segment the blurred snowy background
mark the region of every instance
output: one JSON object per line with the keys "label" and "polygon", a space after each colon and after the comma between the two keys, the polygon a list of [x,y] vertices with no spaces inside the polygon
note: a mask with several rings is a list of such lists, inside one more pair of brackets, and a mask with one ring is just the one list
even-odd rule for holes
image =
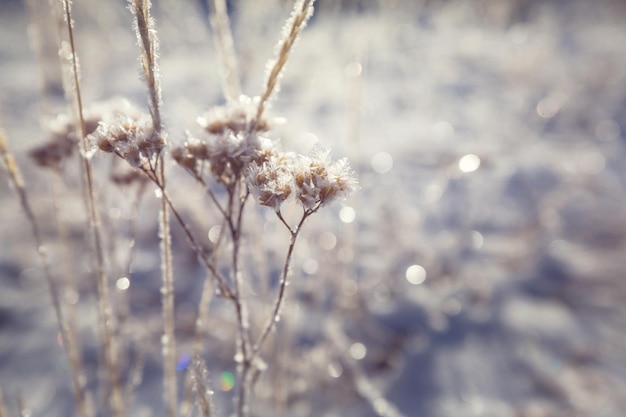
{"label": "blurred snowy background", "polygon": [[[316,13],[297,45],[270,113],[286,118],[273,134],[285,148],[305,152],[316,142],[332,147],[334,157],[348,156],[359,174],[362,190],[351,200],[326,210],[308,224],[296,257],[288,303],[258,395],[257,416],[393,416],[396,410],[409,417],[490,417],[622,416],[626,407],[626,280],[626,144],[626,3],[620,0],[452,0],[448,1],[354,0],[319,0]],[[47,139],[41,120],[66,111],[53,22],[44,2],[1,1],[0,6],[0,113],[11,147],[25,172],[28,188],[61,277],[68,251],[79,289],[65,298],[76,307],[91,387],[97,388],[94,299],[85,246],[84,216],[74,167],[66,167],[63,178],[35,168],[26,152]],[[67,416],[72,410],[70,379],[28,225],[0,169],[0,387],[12,411],[18,389],[35,416]],[[103,159],[98,167],[103,215],[109,241],[111,277],[119,305],[129,307],[125,330],[130,345],[125,362],[132,364],[140,351],[147,360],[134,411],[135,415],[162,415],[159,360],[160,296],[156,203],[152,189],[144,195],[139,216],[131,215],[135,193],[113,188],[106,182],[111,162]],[[185,129],[196,130],[195,117],[221,101],[219,67],[203,1],[155,0],[155,14],[161,44],[164,108],[171,141],[182,143]],[[137,48],[125,2],[76,1],[74,6],[77,42],[86,104],[122,95],[143,106],[147,97],[137,69]],[[260,93],[265,67],[292,3],[267,0],[231,2],[231,11],[244,91],[252,96]],[[228,411],[234,383],[232,307],[216,299],[212,307],[205,352],[219,410]],[[204,273],[175,225],[177,320],[180,355],[184,358]],[[172,192],[192,220],[208,231],[220,222],[214,210],[172,163]],[[257,262],[275,277],[286,242],[268,211],[259,211],[260,226],[250,232],[249,241],[266,244],[267,258]],[[129,246],[131,218],[137,218],[133,267],[128,286],[118,280]]]}

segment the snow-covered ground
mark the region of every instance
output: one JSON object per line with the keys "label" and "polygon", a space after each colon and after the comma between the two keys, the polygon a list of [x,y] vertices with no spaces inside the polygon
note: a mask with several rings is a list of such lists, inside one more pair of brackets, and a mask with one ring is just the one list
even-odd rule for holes
{"label": "snow-covered ground", "polygon": [[[308,223],[294,261],[292,286],[265,374],[258,385],[256,415],[457,417],[622,416],[626,405],[626,283],[623,272],[626,262],[626,5],[621,1],[319,1],[319,9],[292,54],[271,113],[286,119],[273,133],[285,149],[306,152],[316,142],[332,147],[334,157],[348,156],[360,179],[361,190],[347,202],[327,208]],[[40,120],[65,109],[53,25],[46,35],[20,0],[0,3],[0,118],[24,175],[58,275],[78,279],[77,318],[91,388],[97,388],[94,292],[85,237],[84,211],[74,166],[67,167],[64,179],[32,166],[27,150],[47,139]],[[0,387],[11,411],[18,389],[34,415],[67,416],[73,408],[69,375],[29,227],[2,169],[0,173]],[[115,292],[119,306],[130,306],[124,337],[132,343],[120,362],[132,365],[140,351],[147,362],[133,411],[137,415],[161,415],[159,258],[156,219],[158,204],[150,188],[143,197],[138,215],[133,214],[134,190],[113,188],[106,180],[112,164],[104,157],[96,161],[113,288],[126,263],[132,218],[137,224],[130,289]],[[209,107],[220,103],[220,67],[203,9],[192,1],[163,0],[154,5],[161,46],[164,110],[171,141],[180,145],[186,129],[199,132],[194,120]],[[77,43],[86,104],[120,95],[144,106],[146,93],[138,73],[136,42],[124,2],[74,1]],[[265,68],[291,3],[269,0],[262,2],[236,2],[232,15],[244,91],[251,96],[260,93]],[[262,316],[268,314],[257,301],[275,284],[287,238],[267,209],[254,212],[248,238],[250,264],[260,285],[250,283],[250,307]],[[219,408],[224,416],[231,406],[234,341],[232,306],[216,298],[212,305],[204,353]],[[180,356],[189,349],[191,329],[204,275],[180,230],[174,228],[177,316]],[[172,195],[179,201],[188,220],[206,233],[220,222],[215,209],[179,168],[170,163]],[[44,5],[36,9],[45,18]]]}

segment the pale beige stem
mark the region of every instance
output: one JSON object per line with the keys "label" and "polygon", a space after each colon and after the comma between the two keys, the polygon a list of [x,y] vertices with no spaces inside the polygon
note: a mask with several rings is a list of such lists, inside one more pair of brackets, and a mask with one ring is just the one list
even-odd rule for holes
{"label": "pale beige stem", "polygon": [[223,91],[225,98],[231,101],[237,100],[241,93],[241,87],[239,79],[239,72],[236,52],[235,51],[233,38],[225,0],[213,0],[211,3],[213,7],[210,23],[215,35],[215,44],[219,54],[222,66],[223,78]]}
{"label": "pale beige stem", "polygon": [[107,364],[107,370],[111,387],[111,406],[116,417],[124,417],[124,407],[119,376],[117,344],[113,312],[105,268],[105,264],[99,217],[96,200],[96,194],[93,182],[92,168],[89,159],[84,156],[88,145],[86,128],[83,113],[83,106],[79,78],[79,71],[73,31],[73,24],[70,0],[62,0],[71,53],[71,65],[76,103],[80,124],[79,134],[83,149],[82,166],[87,185],[90,225],[94,249],[96,258],[99,318],[102,329],[105,347],[105,356]]}

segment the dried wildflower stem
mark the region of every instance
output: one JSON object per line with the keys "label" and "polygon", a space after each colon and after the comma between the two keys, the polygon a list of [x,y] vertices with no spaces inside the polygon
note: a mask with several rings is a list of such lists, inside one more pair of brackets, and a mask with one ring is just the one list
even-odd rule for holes
{"label": "dried wildflower stem", "polygon": [[141,383],[143,379],[143,373],[145,366],[145,350],[141,343],[136,343],[138,351],[136,356],[135,361],[130,371],[126,387],[125,398],[128,409],[132,407],[137,389]]}
{"label": "dried wildflower stem", "polygon": [[[159,218],[160,230],[163,284],[162,295],[164,330],[162,341],[163,347],[164,383],[164,396],[168,417],[175,417],[178,413],[177,407],[176,354],[174,323],[174,293],[171,244],[168,203],[162,198]],[[131,11],[135,18],[135,28],[142,52],[140,57],[142,69],[145,76],[149,94],[149,106],[156,137],[163,137],[163,127],[160,110],[161,102],[161,94],[158,63],[157,64],[158,44],[154,23],[150,13],[151,4],[149,0],[131,0]],[[160,188],[165,190],[165,176],[163,154],[157,156],[157,168],[154,172]]]}
{"label": "dried wildflower stem", "polygon": [[[108,374],[111,386],[111,405],[115,416],[119,417],[123,416],[123,401],[117,365],[117,343],[115,335],[113,316],[107,279],[104,266],[104,255],[97,208],[95,190],[93,184],[93,178],[91,166],[89,159],[83,155],[82,159],[87,188],[90,224],[97,265],[98,285],[98,308],[103,334]],[[86,151],[88,147],[85,120],[83,114],[83,106],[79,78],[79,72],[73,32],[73,22],[71,12],[71,5],[69,0],[63,0],[66,27],[70,43],[72,72],[74,84],[74,92],[80,124],[80,134],[83,150]]]}
{"label": "dried wildflower stem", "polygon": [[[213,295],[213,287],[208,277],[205,280],[198,310],[198,314],[195,325],[194,334],[194,339],[192,347],[192,353],[191,357],[199,357],[202,347],[203,330],[206,324],[206,319],[208,315],[210,303]],[[193,410],[192,404],[193,384],[192,379],[194,375],[193,372],[188,372],[185,384],[184,399],[181,408],[181,416],[186,417],[190,417]],[[220,233],[211,255],[213,259],[212,264],[217,257],[224,233]],[[223,223],[222,227],[226,226]]]}
{"label": "dried wildflower stem", "polygon": [[295,3],[293,11],[284,28],[283,38],[278,42],[278,53],[268,75],[264,90],[259,101],[255,118],[255,121],[259,121],[263,114],[267,102],[276,88],[280,79],[281,72],[287,61],[291,50],[297,39],[299,34],[306,25],[307,21],[313,15],[313,5],[316,0],[300,0]]}
{"label": "dried wildflower stem", "polygon": [[[210,280],[206,278],[204,285],[198,310],[198,314],[195,325],[194,335],[194,339],[192,347],[192,357],[195,357],[199,355],[201,350],[203,329],[206,323],[205,320],[207,316],[211,298],[212,298],[212,286]],[[183,401],[181,407],[180,415],[184,417],[190,417],[193,409],[192,405],[193,383],[193,372],[188,372],[186,377]]]}
{"label": "dried wildflower stem", "polygon": [[370,404],[375,413],[380,416],[387,417],[406,417],[397,407],[386,399],[381,392],[372,381],[365,373],[355,359],[345,353],[349,351],[350,342],[344,331],[337,323],[327,319],[323,327],[325,333],[338,352],[343,354],[344,360],[348,373],[352,378],[356,390],[359,395]]}
{"label": "dried wildflower stem", "polygon": [[1,388],[0,391],[0,417],[9,417],[9,414],[4,399]]}
{"label": "dried wildflower stem", "polygon": [[215,44],[221,58],[223,75],[223,92],[225,97],[229,100],[234,101],[241,95],[241,87],[239,79],[239,74],[237,58],[234,47],[234,43],[225,0],[213,0],[211,3],[213,7],[213,13],[210,19],[210,23],[215,35]]}
{"label": "dried wildflower stem", "polygon": [[43,269],[60,335],[69,364],[76,405],[81,416],[90,417],[93,413],[90,407],[89,396],[86,391],[85,384],[85,379],[79,353],[71,329],[62,313],[61,303],[48,258],[47,251],[44,245],[41,233],[27,195],[22,175],[20,170],[8,148],[4,131],[0,126],[0,157],[7,168],[9,178],[17,193],[22,208],[30,224],[37,248],[39,259]]}
{"label": "dried wildflower stem", "polygon": [[280,312],[284,301],[289,280],[289,272],[294,249],[296,242],[305,220],[319,209],[320,203],[313,208],[305,210],[297,226],[293,228],[286,222],[280,211],[276,212],[279,219],[285,225],[289,231],[291,236],[289,245],[279,284],[279,291],[270,317],[266,323],[262,332],[255,343],[253,349],[253,356],[258,355],[264,343],[272,330],[276,325],[280,318]]}
{"label": "dried wildflower stem", "polygon": [[208,378],[208,371],[205,363],[199,355],[196,355],[194,361],[193,367],[191,371],[194,389],[196,392],[198,400],[198,407],[200,410],[202,417],[210,417],[215,415],[213,403],[211,399],[213,392],[207,384]]}
{"label": "dried wildflower stem", "polygon": [[[250,341],[248,333],[249,329],[249,323],[248,312],[242,292],[242,275],[240,269],[239,260],[241,237],[241,232],[244,208],[250,194],[246,186],[246,191],[243,197],[239,197],[240,187],[244,186],[240,178],[237,179],[228,189],[228,216],[227,220],[233,245],[232,254],[232,274],[235,291],[235,297],[234,301],[236,310],[238,329],[238,343],[239,369],[240,379],[239,392],[237,400],[237,408],[238,416],[242,417],[246,416],[249,410],[247,404],[250,388],[247,377],[252,363],[251,358]],[[239,204],[235,207],[236,199]]]}
{"label": "dried wildflower stem", "polygon": [[[219,271],[215,268],[214,263],[202,248],[198,241],[189,228],[170,198],[164,187],[155,182],[162,192],[163,198],[171,210],[175,218],[183,230],[188,239],[191,246],[207,269],[208,269],[218,282],[219,288],[222,294],[228,299],[232,299],[235,297],[226,280]],[[153,174],[143,171],[154,181],[156,181]]]}
{"label": "dried wildflower stem", "polygon": [[162,125],[160,112],[161,98],[160,79],[159,81],[157,60],[158,52],[158,44],[155,33],[154,23],[150,14],[151,4],[149,0],[130,0],[131,4],[130,8],[135,18],[135,28],[142,51],[140,59],[143,72],[146,77],[146,81],[149,91],[150,110],[155,129],[159,131],[162,129]]}
{"label": "dried wildflower stem", "polygon": [[23,396],[21,392],[21,390],[17,390],[16,395],[16,403],[20,417],[31,417],[31,412],[27,407],[24,401]]}

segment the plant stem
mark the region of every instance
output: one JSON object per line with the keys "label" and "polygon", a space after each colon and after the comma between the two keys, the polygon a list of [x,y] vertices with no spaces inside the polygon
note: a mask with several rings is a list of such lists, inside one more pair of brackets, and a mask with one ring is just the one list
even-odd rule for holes
{"label": "plant stem", "polygon": [[211,27],[215,35],[215,41],[216,47],[220,55],[223,71],[223,92],[226,99],[230,101],[235,100],[241,95],[241,87],[239,77],[238,63],[234,47],[234,43],[229,20],[226,2],[225,0],[213,0],[211,3],[213,7],[212,14],[210,21]]}
{"label": "plant stem", "polygon": [[[107,369],[111,386],[111,403],[115,417],[123,417],[123,402],[117,366],[117,345],[115,337],[114,323],[107,279],[104,266],[104,257],[102,240],[100,230],[95,191],[91,165],[89,159],[83,155],[82,163],[87,186],[89,213],[93,244],[96,257],[97,270],[98,306],[100,319],[104,340]],[[70,0],[63,0],[66,25],[71,51],[71,65],[74,84],[74,92],[80,124],[80,134],[83,151],[87,149],[87,135],[83,111],[83,107],[76,50],[74,40]]]}
{"label": "plant stem", "polygon": [[268,336],[280,318],[280,311],[285,298],[287,288],[289,281],[288,279],[291,262],[296,242],[305,220],[319,208],[319,206],[315,207],[317,208],[306,210],[303,214],[298,224],[295,228],[291,228],[284,219],[280,211],[277,211],[277,215],[281,221],[289,230],[291,236],[290,241],[282,271],[279,287],[279,291],[269,320],[267,321],[261,334],[255,343],[252,350],[253,359],[258,354]]}
{"label": "plant stem", "polygon": [[275,90],[278,84],[282,70],[288,59],[291,50],[297,39],[299,34],[312,14],[312,7],[315,0],[300,0],[295,3],[293,11],[285,27],[283,36],[278,43],[278,53],[270,70],[265,85],[265,89],[261,95],[254,120],[257,122],[261,119],[267,102]]}
{"label": "plant stem", "polygon": [[48,258],[47,251],[44,245],[40,230],[28,198],[21,172],[8,148],[4,130],[0,128],[0,157],[6,166],[9,174],[9,178],[17,193],[20,204],[30,224],[35,241],[40,262],[42,266],[49,293],[64,349],[70,368],[75,401],[80,414],[85,417],[93,417],[93,411],[90,406],[90,400],[84,384],[85,379],[79,353],[71,329],[62,313],[61,303]]}

